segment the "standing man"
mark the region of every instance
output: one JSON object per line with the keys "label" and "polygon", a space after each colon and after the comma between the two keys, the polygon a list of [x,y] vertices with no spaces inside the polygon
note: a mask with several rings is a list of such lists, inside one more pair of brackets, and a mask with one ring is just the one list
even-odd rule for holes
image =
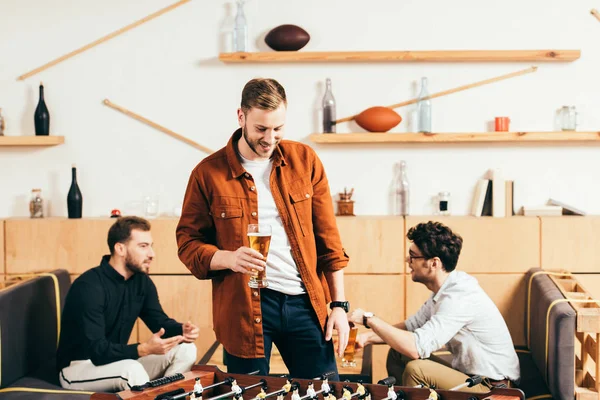
{"label": "standing man", "polygon": [[[155,285],[147,275],[154,256],[153,243],[148,220],[137,217],[121,217],[110,227],[108,234],[108,246],[111,254],[103,257],[100,266],[87,271],[74,281],[67,295],[62,315],[61,332],[57,356],[60,386],[68,389],[110,392],[126,390],[135,385],[141,385],[152,379],[189,371],[196,359],[196,346],[192,343],[199,337],[199,329],[190,322],[182,324],[168,317],[160,305]],[[127,344],[138,316],[154,334],[144,343]]]}
{"label": "standing man", "polygon": [[[346,314],[348,307],[344,292],[343,268],[348,264],[348,257],[343,250],[333,210],[329,186],[323,166],[315,153],[308,145],[284,140],[287,101],[284,88],[274,79],[253,79],[245,85],[237,115],[240,128],[234,132],[226,146],[203,160],[191,173],[177,230],[177,239],[180,259],[198,279],[212,279],[214,331],[225,349],[228,373],[247,373],[258,369],[262,375],[268,374],[272,343],[276,344],[291,375],[296,378],[313,378],[327,372],[337,370],[331,337],[334,329],[338,330],[339,344],[337,354],[342,355],[348,340],[349,327]],[[258,223],[271,225],[272,235],[268,257],[265,261],[260,253],[248,247],[247,225]],[[265,268],[267,277],[268,289],[251,289],[248,285],[250,275]],[[331,299],[331,313],[328,317],[326,305]]]}
{"label": "standing man", "polygon": [[[463,239],[446,226],[438,222],[419,223],[408,231],[407,236],[411,243],[406,261],[410,267],[412,281],[424,284],[433,294],[413,316],[393,326],[377,317],[373,313],[357,309],[350,314],[350,320],[373,330],[357,337],[357,347],[361,348],[368,344],[385,343],[391,346],[387,362],[388,374],[394,377],[405,386],[423,385],[440,389],[450,389],[465,382],[470,375],[481,375],[484,379],[482,384],[460,390],[475,392],[487,392],[493,387],[502,384],[508,386],[519,381],[520,377],[519,361],[507,326],[497,307],[479,285],[476,279],[464,272],[455,270],[462,246]],[[431,354],[446,345],[453,356],[451,366],[445,365]]]}

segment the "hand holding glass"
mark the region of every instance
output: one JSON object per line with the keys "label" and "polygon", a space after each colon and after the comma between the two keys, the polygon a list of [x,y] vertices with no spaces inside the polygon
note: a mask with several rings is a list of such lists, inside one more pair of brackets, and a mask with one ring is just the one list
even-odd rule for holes
{"label": "hand holding glass", "polygon": [[[267,259],[271,238],[271,226],[267,224],[248,224],[248,235],[249,247],[261,253],[265,260]],[[255,271],[254,275],[251,276],[248,285],[252,288],[264,288],[268,287],[266,276],[266,268],[262,271]]]}

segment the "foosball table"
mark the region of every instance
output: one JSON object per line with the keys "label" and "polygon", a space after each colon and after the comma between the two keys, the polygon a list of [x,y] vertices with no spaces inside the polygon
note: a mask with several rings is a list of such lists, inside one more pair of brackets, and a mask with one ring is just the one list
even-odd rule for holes
{"label": "foosball table", "polygon": [[[96,393],[91,396],[91,400],[186,400],[191,399],[214,400],[261,400],[269,398],[275,400],[434,400],[526,400],[522,390],[510,388],[494,388],[486,393],[472,393],[461,391],[459,386],[453,390],[435,390],[419,387],[407,387],[396,385],[394,378],[387,378],[376,384],[364,384],[360,382],[330,382],[326,375],[312,380],[283,377],[263,376],[248,374],[234,374],[226,373],[212,365],[196,365],[190,371],[175,378],[160,379],[143,386],[113,394]],[[468,382],[460,386],[468,386]]]}

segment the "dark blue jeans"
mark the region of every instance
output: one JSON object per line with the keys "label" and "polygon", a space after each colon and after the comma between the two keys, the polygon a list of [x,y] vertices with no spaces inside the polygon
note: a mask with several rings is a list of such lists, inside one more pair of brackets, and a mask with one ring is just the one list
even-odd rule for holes
{"label": "dark blue jeans", "polygon": [[332,341],[326,342],[317,317],[310,302],[308,295],[291,296],[268,289],[261,289],[261,307],[263,326],[265,357],[248,359],[226,354],[227,372],[232,373],[248,373],[259,369],[259,375],[268,375],[270,371],[269,364],[273,342],[277,346],[292,378],[311,379],[332,371],[336,374],[328,379],[336,382],[339,378]]}

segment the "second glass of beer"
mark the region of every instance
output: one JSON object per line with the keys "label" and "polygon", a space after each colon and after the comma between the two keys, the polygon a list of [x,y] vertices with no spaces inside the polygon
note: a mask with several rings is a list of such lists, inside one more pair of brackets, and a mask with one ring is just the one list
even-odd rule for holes
{"label": "second glass of beer", "polygon": [[358,331],[358,327],[356,327],[353,322],[349,322],[350,328],[348,343],[345,349],[343,358],[342,359],[342,367],[356,367],[356,362],[354,358],[356,347],[356,340]]}
{"label": "second glass of beer", "polygon": [[[269,250],[271,238],[271,226],[267,224],[248,224],[248,234],[249,247],[261,253],[265,261],[266,261]],[[266,268],[262,271],[255,271],[255,274],[251,276],[248,285],[252,288],[264,288],[268,287],[266,276]]]}

